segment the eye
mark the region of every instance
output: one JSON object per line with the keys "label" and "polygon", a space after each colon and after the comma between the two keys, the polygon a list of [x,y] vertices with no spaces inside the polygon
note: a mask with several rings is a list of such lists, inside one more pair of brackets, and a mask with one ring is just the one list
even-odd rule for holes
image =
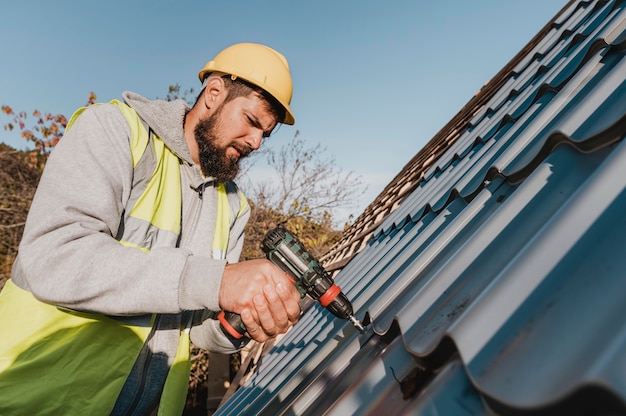
{"label": "eye", "polygon": [[[252,116],[248,114],[245,114],[246,118],[249,125],[257,129],[262,130],[262,126],[259,120]],[[270,137],[271,133],[272,133],[273,129],[269,130],[263,132],[262,138],[266,138]]]}
{"label": "eye", "polygon": [[248,123],[250,126],[258,129],[262,129],[261,123],[260,122],[257,118],[252,116],[248,114],[246,114],[246,118]]}

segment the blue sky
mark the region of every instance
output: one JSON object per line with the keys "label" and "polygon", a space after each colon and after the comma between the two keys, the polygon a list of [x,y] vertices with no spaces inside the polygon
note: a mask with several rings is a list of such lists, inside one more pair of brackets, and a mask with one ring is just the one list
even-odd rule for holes
{"label": "blue sky", "polygon": [[[282,52],[289,61],[294,81],[292,108],[296,118],[296,126],[282,126],[267,144],[276,147],[299,132],[299,137],[327,148],[325,156],[334,157],[338,168],[361,176],[369,191],[344,213],[360,214],[404,166],[528,41],[566,4],[567,0],[454,0],[442,1],[408,0],[380,2],[365,0],[316,0],[218,1],[110,0],[105,2],[57,0],[53,2],[24,0],[3,6],[0,15],[0,37],[4,44],[0,69],[0,104],[10,105],[16,111],[61,113],[69,117],[74,110],[84,104],[90,91],[96,92],[99,101],[109,101],[128,89],[150,98],[165,97],[169,85],[178,84],[184,89],[200,86],[196,75],[203,65],[224,47],[240,41],[264,43]],[[23,140],[0,129],[0,140],[22,150]],[[0,124],[10,121],[2,114]]]}

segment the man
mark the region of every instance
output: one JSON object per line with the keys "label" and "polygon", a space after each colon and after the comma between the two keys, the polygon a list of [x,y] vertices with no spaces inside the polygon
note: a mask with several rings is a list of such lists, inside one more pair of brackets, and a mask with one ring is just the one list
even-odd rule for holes
{"label": "man", "polygon": [[238,349],[224,333],[215,317],[220,310],[239,313],[250,338],[260,342],[284,332],[299,319],[299,294],[283,273],[264,258],[238,263],[250,209],[233,182],[241,159],[259,147],[278,123],[294,124],[290,107],[292,83],[287,61],[281,54],[264,45],[245,43],[228,47],[215,56],[199,73],[203,88],[191,110],[183,101],[150,101],[134,93],[123,93],[124,101],[82,108],[69,122],[65,136],[51,154],[32,204],[12,276],[0,295],[0,414],[149,414],[159,407],[159,414],[181,413],[187,389],[190,342],[215,352],[230,353]]}

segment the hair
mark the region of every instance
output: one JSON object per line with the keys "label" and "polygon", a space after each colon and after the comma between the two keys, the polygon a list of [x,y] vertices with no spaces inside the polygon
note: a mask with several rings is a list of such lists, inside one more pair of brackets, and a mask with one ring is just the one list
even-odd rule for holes
{"label": "hair", "polygon": [[[285,108],[269,93],[260,87],[242,79],[242,78],[226,74],[221,76],[222,80],[224,80],[228,93],[225,99],[224,104],[238,97],[246,97],[252,94],[255,94],[264,101],[271,113],[275,116],[279,123],[282,123],[286,114]],[[204,91],[205,84],[196,100],[196,103]],[[205,79],[204,84],[211,75],[210,73]]]}

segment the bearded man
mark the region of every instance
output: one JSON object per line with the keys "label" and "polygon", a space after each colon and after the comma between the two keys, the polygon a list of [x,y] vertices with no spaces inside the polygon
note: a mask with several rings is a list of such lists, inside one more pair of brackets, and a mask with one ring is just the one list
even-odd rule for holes
{"label": "bearded man", "polygon": [[238,262],[250,209],[234,182],[241,160],[259,147],[279,123],[294,124],[290,107],[292,84],[288,63],[282,54],[261,44],[235,44],[218,53],[198,74],[203,87],[192,109],[183,101],[149,100],[131,92],[123,93],[124,100],[82,108],[69,121],[65,135],[50,156],[33,201],[10,281],[0,294],[0,387],[0,414],[150,414],[158,408],[160,414],[181,414],[187,390],[190,342],[214,352],[233,353],[246,343],[232,341],[215,318],[221,310],[239,313],[250,338],[261,342],[284,332],[300,318],[299,293],[282,272],[265,259]]}

